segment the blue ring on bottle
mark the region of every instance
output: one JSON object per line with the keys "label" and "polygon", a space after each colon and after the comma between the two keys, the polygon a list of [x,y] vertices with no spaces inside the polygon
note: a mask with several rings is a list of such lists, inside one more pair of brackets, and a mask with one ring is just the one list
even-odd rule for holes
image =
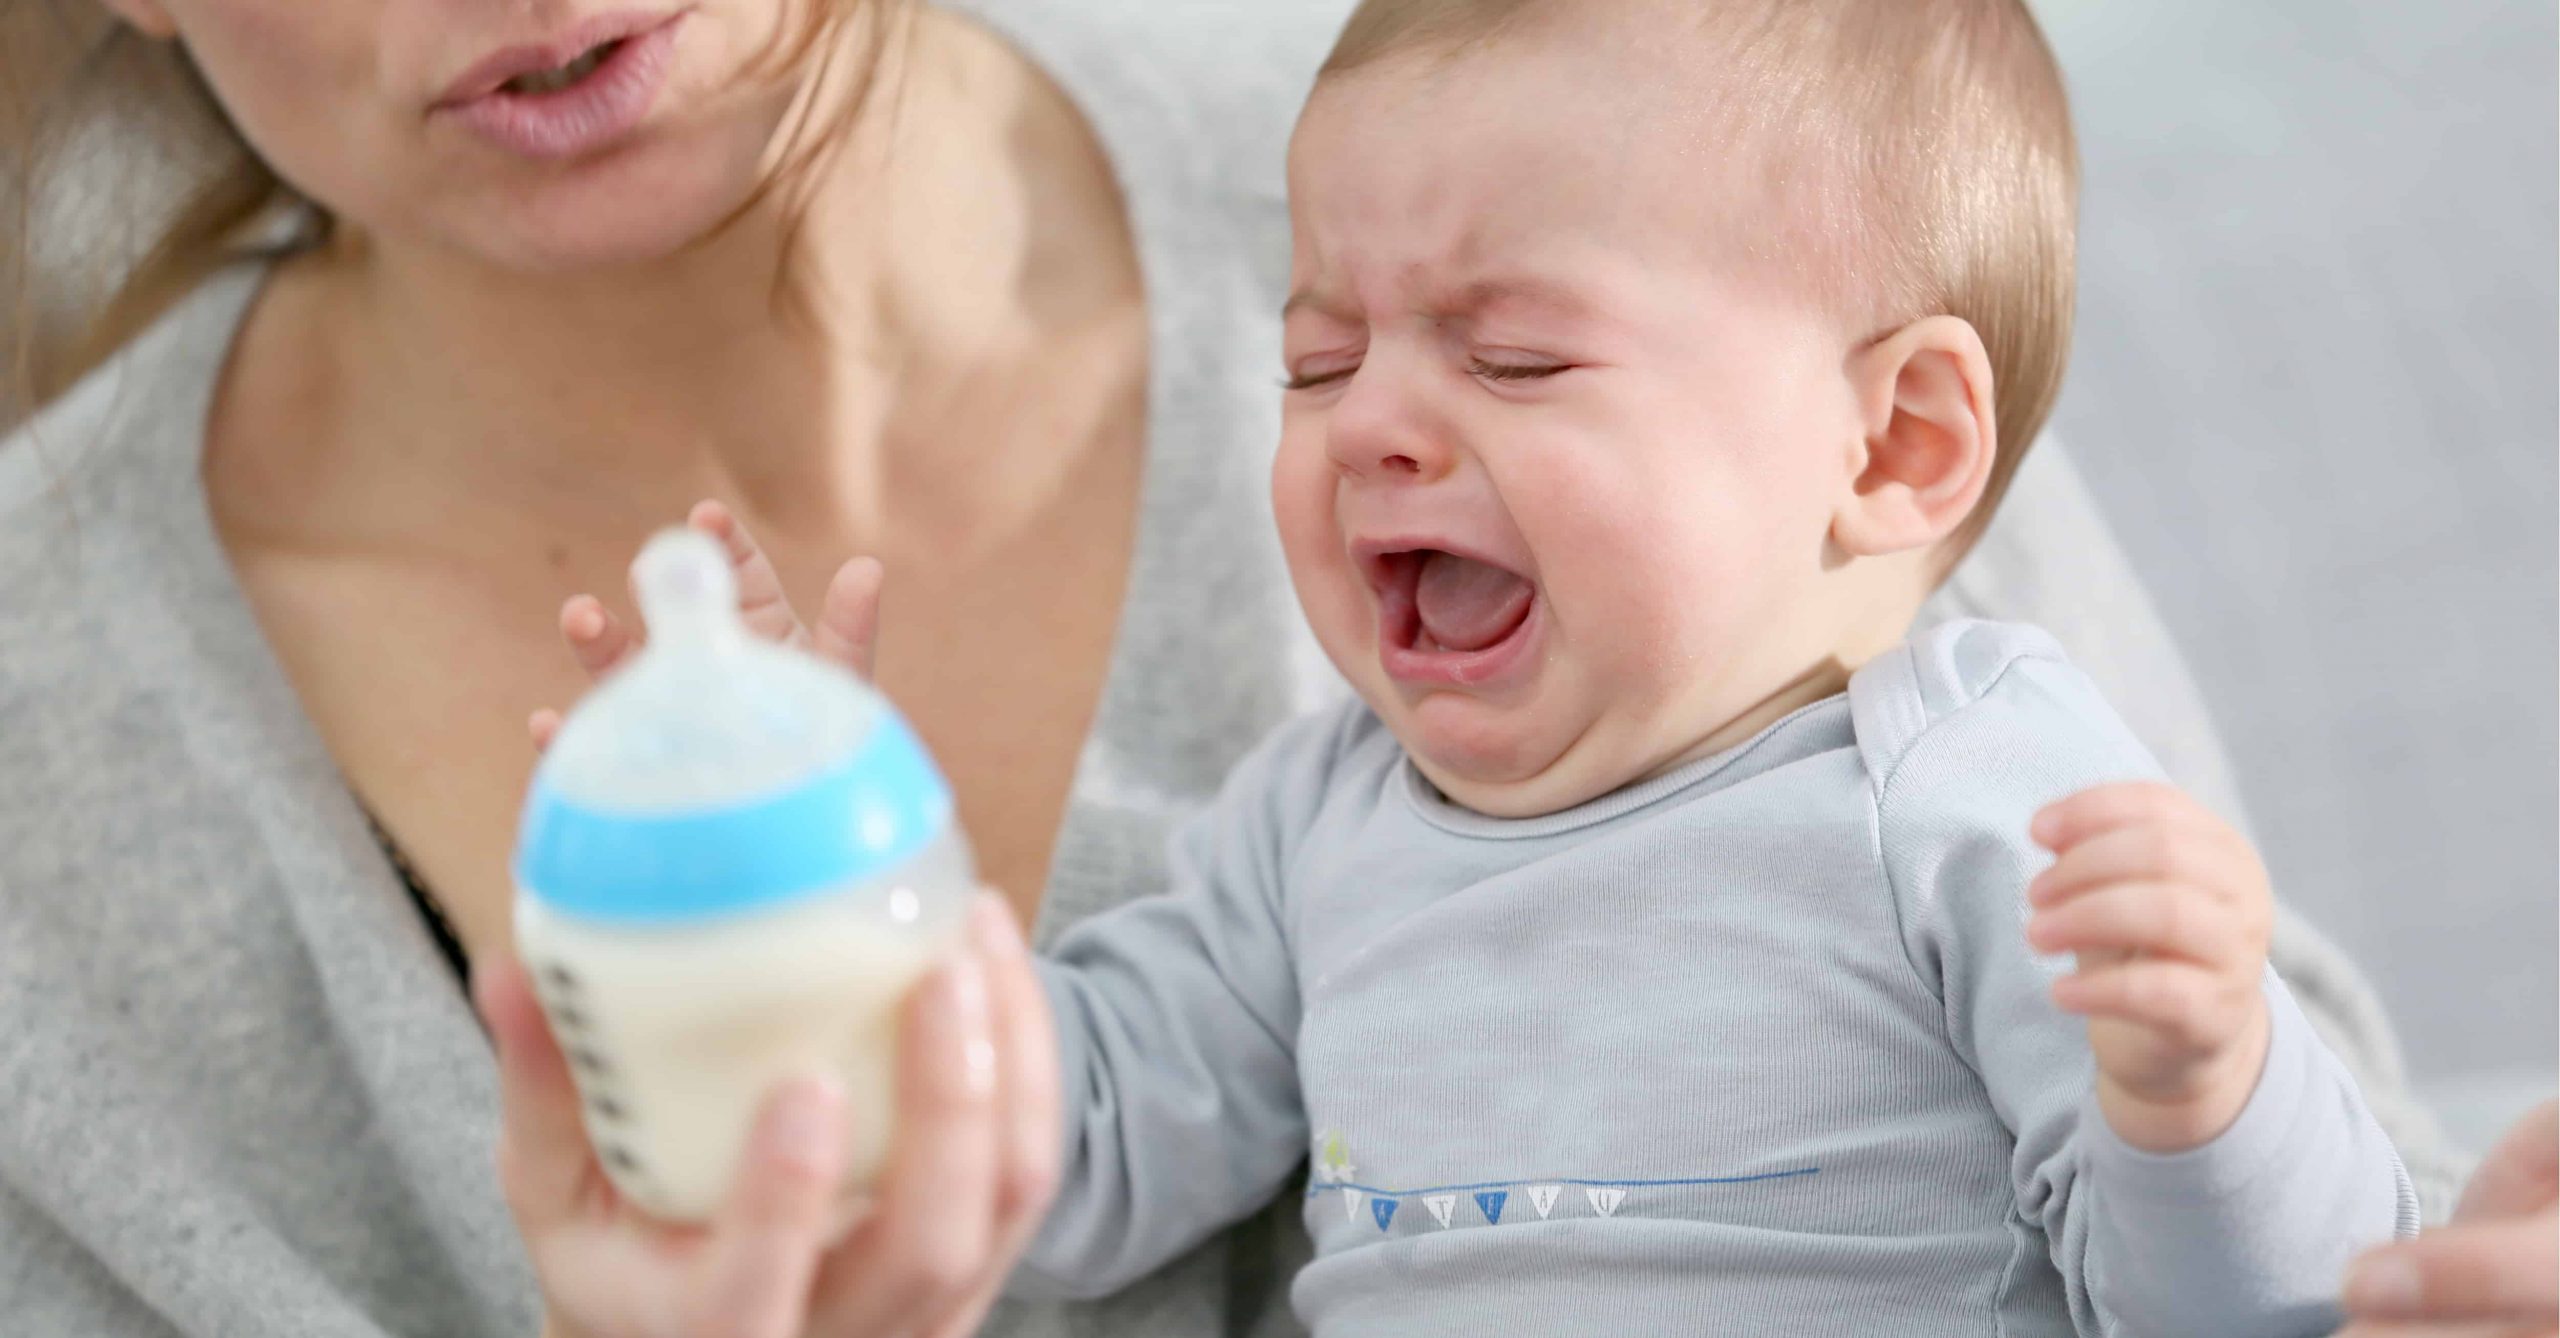
{"label": "blue ring on bottle", "polygon": [[950,825],[953,801],[947,784],[910,728],[896,713],[883,711],[868,735],[841,763],[784,793],[730,808],[660,814],[596,809],[568,800],[546,778],[538,776],[526,807],[513,870],[520,889],[566,915],[633,925],[665,925],[750,912],[884,873],[914,858]]}

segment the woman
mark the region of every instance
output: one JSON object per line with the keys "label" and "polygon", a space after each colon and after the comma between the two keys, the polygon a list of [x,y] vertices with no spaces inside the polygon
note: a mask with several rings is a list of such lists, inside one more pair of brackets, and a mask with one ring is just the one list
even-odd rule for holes
{"label": "woman", "polygon": [[[511,819],[532,759],[519,722],[580,686],[553,638],[562,594],[611,589],[640,536],[716,494],[766,540],[779,587],[816,610],[837,557],[876,553],[890,572],[876,672],[948,767],[986,871],[1041,936],[1154,883],[1163,834],[1267,726],[1334,689],[1296,623],[1263,505],[1285,227],[1278,162],[1289,118],[1339,19],[1339,5],[990,0],[979,14],[866,0],[707,0],[609,12],[560,0],[107,0],[123,36],[202,74],[196,121],[165,150],[231,143],[240,162],[151,259],[88,347],[115,351],[0,453],[0,690],[11,760],[0,780],[0,1295],[31,1331],[169,1331],[958,1334],[973,1326],[1037,1196],[1044,1078],[1004,1038],[1041,1022],[1002,916],[980,916],[976,951],[922,992],[907,1040],[919,1058],[881,1216],[831,1250],[814,1239],[835,1111],[817,1090],[778,1096],[739,1196],[708,1233],[660,1233],[601,1200],[558,1061],[505,960]],[[2229,802],[2208,735],[2166,641],[2066,466],[2031,467],[1945,606],[2047,623],[2100,676],[2186,785]],[[1280,1290],[1302,1248],[1285,1205],[1098,1308],[999,1308],[990,1333],[1286,1332]],[[2388,1111],[2407,1109],[2369,998],[2311,937],[2289,931],[2277,958]],[[105,131],[104,114],[0,122],[18,157]],[[274,207],[302,223],[266,259],[225,260]],[[478,961],[498,1072],[452,967]],[[2393,1130],[2438,1189],[2422,1127]],[[504,1104],[503,1199],[485,1157]],[[34,359],[59,384],[96,358]],[[76,26],[88,0],[51,0],[49,19]]]}
{"label": "woman", "polygon": [[2525,1115],[2486,1157],[2466,1187],[2451,1222],[2406,1241],[2369,1251],[2349,1272],[2344,1299],[2353,1321],[2337,1338],[2560,1338],[2560,1103],[2547,1102]]}

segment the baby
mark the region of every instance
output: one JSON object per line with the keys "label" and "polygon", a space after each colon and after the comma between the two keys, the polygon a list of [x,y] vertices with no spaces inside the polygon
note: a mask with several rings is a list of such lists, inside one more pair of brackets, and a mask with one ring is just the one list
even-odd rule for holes
{"label": "baby", "polygon": [[1318,1250],[1292,1301],[1319,1335],[2326,1333],[2346,1258],[2415,1224],[2414,1196],[2386,1138],[2266,964],[2270,893],[2243,841],[2195,807],[2151,787],[2105,790],[2038,821],[2055,800],[2156,769],[2084,678],[2035,630],[1975,623],[1903,638],[1923,599],[1986,520],[2056,393],[2071,312],[2075,154],[2058,70],[2021,0],[1371,0],[1350,22],[1290,151],[1295,243],[1274,506],[1303,609],[1362,703],[1283,729],[1177,843],[1173,892],[1089,921],[1048,962],[1070,1110],[1062,1191],[1015,1287],[1108,1293],[1269,1201],[1312,1156],[1303,1213]]}
{"label": "baby", "polygon": [[2230,829],[2157,784],[2153,762],[2046,636],[1979,622],[1906,636],[1922,601],[1986,522],[2056,393],[2071,314],[2075,153],[2058,72],[2021,0],[1370,0],[1330,59],[1291,147],[1295,256],[1275,505],[1303,609],[1360,701],[1281,730],[1177,841],[1172,889],[1081,925],[1047,961],[1069,1107],[1062,1192],[1013,1285],[1025,1294],[1109,1293],[1297,1184],[1317,1251],[1292,1299],[1317,1334],[2305,1334],[2325,1331],[2348,1255],[2415,1225],[2415,1198],[2384,1135],[2265,962],[2271,899],[2253,853]]}

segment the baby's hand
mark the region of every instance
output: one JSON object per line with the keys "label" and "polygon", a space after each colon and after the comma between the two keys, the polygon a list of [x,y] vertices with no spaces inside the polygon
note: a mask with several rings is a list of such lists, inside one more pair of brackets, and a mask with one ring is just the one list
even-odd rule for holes
{"label": "baby's hand", "polygon": [[[797,646],[866,678],[871,677],[883,570],[874,558],[853,558],[842,565],[831,579],[815,625],[805,624],[790,604],[773,565],[724,504],[707,500],[696,504],[687,517],[688,526],[721,542],[730,557],[737,585],[741,616],[752,631],[774,641]],[[638,650],[641,641],[591,595],[579,594],[566,601],[559,616],[562,636],[591,680],[600,680]],[[534,712],[528,725],[538,751],[546,748],[561,724],[561,712],[547,708]]]}
{"label": "baby's hand", "polygon": [[2055,1004],[2089,1019],[2100,1108],[2117,1135],[2136,1148],[2167,1154],[2202,1146],[2230,1127],[2255,1090],[2268,1046],[2269,1019],[2262,986],[2274,916],[2269,880],[2255,852],[2238,833],[2185,794],[2163,784],[2110,785],[2081,793],[2039,812],[2030,829],[2034,840],[2057,853],[2057,862],[2029,884],[2028,942],[2040,952],[2078,954],[2077,970],[2053,984]]}

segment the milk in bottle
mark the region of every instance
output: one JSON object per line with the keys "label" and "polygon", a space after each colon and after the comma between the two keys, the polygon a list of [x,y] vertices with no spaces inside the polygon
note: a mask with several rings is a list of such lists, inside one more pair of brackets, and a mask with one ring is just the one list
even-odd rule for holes
{"label": "milk in bottle", "polygon": [[755,636],[740,621],[730,564],[714,539],[677,529],[652,539],[633,567],[649,642],[568,716],[538,769],[524,811],[516,859],[518,947],[580,1088],[588,1133],[617,1189],[646,1212],[675,1221],[704,1220],[724,1198],[761,1101],[787,1076],[825,1071],[844,1084],[853,1185],[869,1180],[890,1137],[896,1025],[905,992],[956,936],[975,884],[947,786],[911,730],[881,696],[851,673]]}

